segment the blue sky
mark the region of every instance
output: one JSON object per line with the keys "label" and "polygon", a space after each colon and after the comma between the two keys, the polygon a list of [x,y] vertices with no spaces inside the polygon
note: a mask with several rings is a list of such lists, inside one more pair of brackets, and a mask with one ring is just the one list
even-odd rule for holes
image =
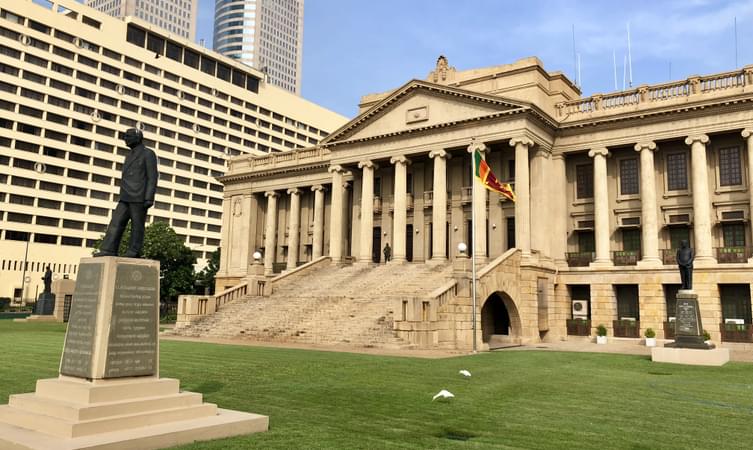
{"label": "blue sky", "polygon": [[[671,63],[671,79],[681,79],[693,74],[707,74],[735,69],[734,19],[737,19],[737,59],[739,67],[753,63],[753,1],[694,0],[612,1],[569,0],[305,0],[302,96],[348,117],[355,116],[360,96],[393,89],[413,78],[425,78],[433,68],[438,55],[445,54],[450,64],[460,70],[506,64],[527,56],[539,56],[548,71],[562,71],[572,78],[574,72],[572,28],[575,24],[576,51],[581,54],[581,78],[584,95],[614,91],[613,50],[618,64],[618,87],[622,89],[623,57],[627,52],[627,25],[630,21],[633,75],[633,86],[669,81]],[[200,0],[198,34],[211,47],[214,0]]]}

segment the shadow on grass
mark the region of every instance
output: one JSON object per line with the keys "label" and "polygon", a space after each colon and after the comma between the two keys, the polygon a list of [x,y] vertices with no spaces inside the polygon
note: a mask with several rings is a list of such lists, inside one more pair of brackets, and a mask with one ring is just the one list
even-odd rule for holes
{"label": "shadow on grass", "polygon": [[450,440],[459,441],[467,441],[476,436],[476,434],[470,432],[452,428],[442,428],[439,432],[435,434],[436,437]]}
{"label": "shadow on grass", "polygon": [[185,386],[185,390],[189,391],[194,392],[205,394],[213,393],[221,391],[225,386],[225,384],[217,381],[208,381],[198,385]]}

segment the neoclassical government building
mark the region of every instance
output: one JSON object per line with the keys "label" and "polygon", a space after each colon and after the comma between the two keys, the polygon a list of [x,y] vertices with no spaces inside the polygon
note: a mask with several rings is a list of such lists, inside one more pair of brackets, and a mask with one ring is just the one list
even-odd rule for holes
{"label": "neoclassical government building", "polygon": [[[720,343],[751,342],[751,284],[753,277],[750,216],[753,205],[753,65],[740,70],[583,98],[578,88],[561,72],[548,72],[536,57],[505,65],[459,72],[442,56],[426,79],[414,79],[392,91],[363,96],[358,116],[313,147],[265,156],[235,156],[225,177],[221,267],[217,277],[218,299],[242,288],[249,306],[252,298],[277,297],[269,308],[283,311],[288,298],[303,316],[328,310],[369,322],[357,312],[382,307],[385,311],[375,319],[389,336],[417,347],[471,348],[474,322],[469,258],[457,248],[464,242],[476,252],[478,286],[475,336],[480,347],[592,337],[598,324],[605,325],[611,338],[640,339],[649,327],[661,338],[672,339],[676,291],[681,283],[674,255],[683,239],[695,249],[694,289],[699,295],[704,328]],[[485,189],[472,178],[471,155],[479,149],[498,179],[512,184],[518,200],[513,202]],[[344,303],[358,298],[359,292],[370,297],[348,312]],[[383,248],[389,242],[392,259],[385,264]],[[345,325],[339,325],[345,342],[352,342]],[[306,292],[319,303],[302,304]],[[299,327],[313,335],[316,327]]]}

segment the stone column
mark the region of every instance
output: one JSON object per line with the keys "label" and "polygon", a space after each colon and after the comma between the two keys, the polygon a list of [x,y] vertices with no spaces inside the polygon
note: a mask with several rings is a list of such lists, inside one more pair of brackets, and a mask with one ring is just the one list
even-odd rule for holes
{"label": "stone column", "polygon": [[363,263],[368,263],[372,262],[373,231],[373,214],[374,192],[374,172],[377,167],[372,161],[366,160],[358,163],[358,168],[362,170],[361,210],[361,222],[359,246],[358,262]]}
{"label": "stone column", "polygon": [[594,211],[595,233],[595,246],[596,254],[595,261],[591,263],[591,266],[612,266],[610,251],[610,235],[609,212],[607,169],[606,158],[610,155],[607,148],[596,148],[589,151],[589,156],[593,158],[594,190]]}
{"label": "stone column", "polygon": [[663,264],[659,254],[658,243],[658,225],[655,176],[654,157],[653,153],[657,147],[654,141],[636,143],[634,149],[640,153],[640,188],[642,215],[641,214],[642,244],[642,256],[637,266],[650,267],[661,267]]}
{"label": "stone column", "polygon": [[407,167],[411,162],[404,156],[395,156],[390,159],[390,163],[395,166],[394,187],[394,204],[392,257],[392,261],[397,262],[406,262],[406,236],[407,214]]}
{"label": "stone column", "polygon": [[344,182],[343,177],[345,170],[341,165],[334,165],[329,167],[328,171],[332,174],[332,192],[331,209],[330,232],[330,251],[329,253],[333,263],[341,263],[343,259],[344,201]]}
{"label": "stone column", "polygon": [[286,191],[290,196],[289,226],[288,227],[288,254],[286,268],[288,271],[297,267],[298,253],[300,230],[300,197],[301,191],[297,188],[291,188]]}
{"label": "stone column", "polygon": [[515,150],[515,186],[514,190],[516,195],[515,210],[515,240],[517,248],[521,249],[523,258],[531,257],[531,224],[529,173],[529,149],[535,143],[529,138],[524,136],[512,138],[509,143]]}
{"label": "stone column", "polygon": [[446,231],[447,215],[447,160],[451,158],[451,154],[442,149],[430,151],[429,158],[434,159],[433,176],[432,225],[432,260],[436,262],[444,262],[447,258],[445,251],[447,239]]}
{"label": "stone column", "polygon": [[[753,128],[747,128],[742,131],[742,136],[745,140],[746,138],[747,150],[748,178],[749,209],[749,214],[753,216],[753,145]],[[751,233],[753,237],[753,221],[751,224]],[[748,262],[753,263],[753,258],[749,258]]]}
{"label": "stone column", "polygon": [[229,271],[229,258],[231,245],[229,241],[230,237],[230,219],[232,216],[231,204],[232,204],[230,197],[224,197],[223,202],[223,212],[222,217],[221,238],[220,267],[217,273],[218,276],[225,276]]}
{"label": "stone column", "polygon": [[264,193],[267,198],[267,203],[265,233],[264,264],[264,274],[268,276],[273,275],[273,264],[275,260],[275,235],[276,237],[277,200],[278,194],[274,191],[269,191]]}
{"label": "stone column", "polygon": [[685,144],[691,146],[691,158],[692,174],[691,181],[693,201],[693,226],[695,245],[695,262],[701,265],[712,264],[716,262],[712,252],[711,223],[710,200],[708,185],[708,174],[706,150],[706,145],[709,141],[709,137],[704,134],[686,137]]}
{"label": "stone column", "polygon": [[567,248],[567,196],[566,163],[565,154],[552,154],[551,181],[544,184],[551,196],[551,214],[552,226],[550,240],[550,247],[555,264],[559,267],[566,268],[567,266],[566,254]]}
{"label": "stone column", "polygon": [[[474,251],[476,258],[477,264],[484,264],[487,256],[486,251],[487,244],[486,227],[486,214],[488,193],[485,187],[475,179],[475,174],[471,177],[472,189],[472,193],[474,201],[472,205],[472,214],[474,230]],[[472,164],[474,164],[475,150],[481,154],[481,158],[485,160],[485,156],[489,149],[482,143],[473,142],[468,146],[467,150],[471,155]]]}
{"label": "stone column", "polygon": [[324,212],[324,187],[321,185],[316,185],[311,187],[311,189],[314,193],[314,212],[313,235],[312,260],[321,257],[323,253]]}
{"label": "stone column", "polygon": [[551,259],[550,241],[553,229],[552,214],[550,203],[552,191],[551,186],[552,180],[549,176],[549,165],[550,151],[539,146],[534,152],[530,165],[530,177],[531,247],[539,252],[540,258]]}

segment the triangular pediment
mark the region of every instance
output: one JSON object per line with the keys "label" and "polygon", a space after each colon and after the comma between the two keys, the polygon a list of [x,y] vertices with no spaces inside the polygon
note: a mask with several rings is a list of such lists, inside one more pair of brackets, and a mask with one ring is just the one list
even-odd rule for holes
{"label": "triangular pediment", "polygon": [[527,105],[498,97],[440,85],[420,80],[413,80],[395,91],[384,99],[327,137],[321,144],[333,144],[343,141],[354,141],[394,135],[412,131],[440,126],[497,115],[506,111],[527,109]]}

